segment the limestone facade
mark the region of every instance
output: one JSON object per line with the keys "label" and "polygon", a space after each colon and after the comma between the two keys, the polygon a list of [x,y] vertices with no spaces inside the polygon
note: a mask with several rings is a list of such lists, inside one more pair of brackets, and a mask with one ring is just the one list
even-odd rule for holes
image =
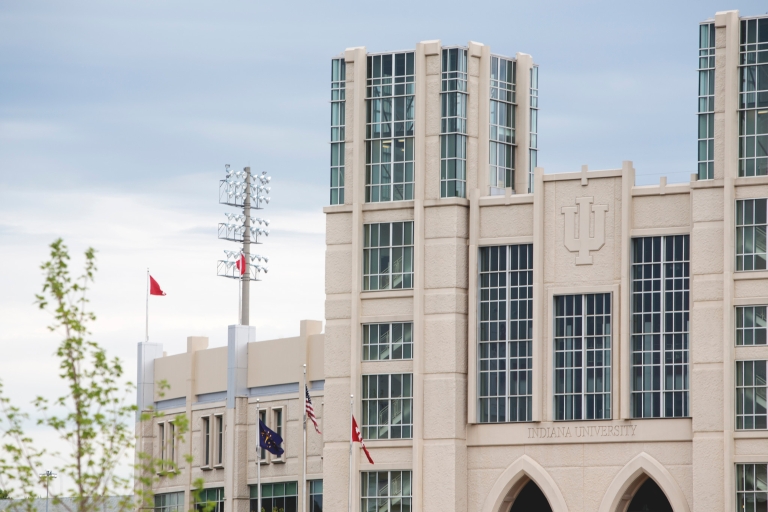
{"label": "limestone facade", "polygon": [[[734,511],[753,500],[765,508],[768,483],[760,472],[768,463],[764,373],[745,384],[745,366],[766,368],[765,307],[768,303],[768,272],[765,268],[765,200],[768,196],[768,176],[740,174],[740,25],[739,12],[729,10],[704,23],[713,25],[712,173],[694,173],[688,183],[636,186],[632,161],[610,170],[575,169],[573,173],[547,174],[536,165],[536,68],[530,55],[519,53],[507,60],[515,63],[514,171],[502,188],[493,173],[493,77],[494,55],[489,47],[473,41],[458,50],[466,52],[465,126],[457,131],[463,138],[463,184],[446,168],[446,102],[454,101],[440,41],[419,42],[413,54],[411,135],[413,172],[412,192],[401,200],[371,200],[382,160],[371,158],[376,124],[403,121],[395,108],[390,121],[373,107],[371,53],[353,47],[334,60],[343,62],[344,107],[341,165],[336,165],[336,204],[326,207],[326,307],[324,336],[318,324],[307,322],[289,350],[285,340],[255,343],[249,329],[233,325],[228,349],[197,350],[194,339],[187,354],[161,357],[161,349],[140,348],[140,374],[150,375],[146,361],[154,360],[153,378],[140,379],[140,405],[162,404],[154,389],[161,379],[184,391],[185,405],[168,411],[191,414],[193,463],[176,477],[162,480],[156,491],[185,490],[196,476],[225,489],[224,511],[249,511],[248,486],[254,484],[257,394],[264,407],[286,407],[287,459],[263,465],[266,482],[301,482],[301,400],[296,390],[301,363],[312,369],[313,395],[324,435],[310,434],[308,475],[323,482],[323,505],[328,511],[381,509],[395,511],[517,512],[532,483],[553,511],[631,512],[650,481],[662,492],[669,508],[677,512]],[[201,470],[200,417],[221,413],[227,434],[223,469]],[[350,459],[350,412],[357,419],[375,463],[371,466],[356,444]],[[158,423],[143,425],[142,440],[151,447],[158,434]],[[746,308],[764,316],[752,322],[750,343],[744,342]],[[238,369],[245,343],[248,363]],[[491,254],[506,254],[502,267]],[[269,365],[285,356],[279,371]],[[389,137],[395,149],[399,135]]]}

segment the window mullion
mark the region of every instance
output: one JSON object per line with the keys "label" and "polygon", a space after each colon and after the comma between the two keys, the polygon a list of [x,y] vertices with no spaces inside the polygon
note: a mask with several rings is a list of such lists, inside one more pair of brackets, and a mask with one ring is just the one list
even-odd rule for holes
{"label": "window mullion", "polygon": [[510,388],[512,380],[511,369],[511,360],[512,356],[511,345],[511,284],[512,270],[511,268],[512,246],[505,247],[506,255],[506,284],[505,288],[506,292],[504,305],[505,309],[506,335],[506,365],[505,372],[506,374],[504,396],[505,404],[505,422],[509,421],[511,417],[511,398]]}
{"label": "window mullion", "polygon": [[587,328],[586,314],[587,308],[587,295],[583,293],[581,297],[582,305],[582,312],[581,316],[582,324],[581,342],[582,346],[582,359],[581,364],[582,378],[581,399],[582,403],[581,414],[581,420],[585,420],[587,416],[587,370],[588,372],[587,363],[586,330]]}

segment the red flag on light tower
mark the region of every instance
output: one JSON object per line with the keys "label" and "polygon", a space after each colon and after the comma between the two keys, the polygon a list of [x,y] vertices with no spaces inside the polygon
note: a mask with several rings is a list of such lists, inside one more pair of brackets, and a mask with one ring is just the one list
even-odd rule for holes
{"label": "red flag on light tower", "polygon": [[148,341],[148,318],[149,296],[152,295],[161,296],[165,296],[166,294],[161,288],[159,284],[149,273],[149,269],[147,269],[147,283],[146,306],[145,329],[145,342]]}
{"label": "red flag on light tower", "polygon": [[241,275],[244,275],[246,271],[246,262],[244,254],[241,254],[240,258],[238,259],[236,263],[236,267],[240,272]]}

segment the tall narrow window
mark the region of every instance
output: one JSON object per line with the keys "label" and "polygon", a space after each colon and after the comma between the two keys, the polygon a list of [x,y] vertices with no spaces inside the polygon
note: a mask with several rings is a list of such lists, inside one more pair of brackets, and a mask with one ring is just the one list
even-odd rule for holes
{"label": "tall narrow window", "polygon": [[345,62],[344,58],[332,59],[331,130],[331,163],[330,186],[330,205],[344,204],[345,165],[344,163],[345,135]]}
{"label": "tall narrow window", "polygon": [[571,295],[555,297],[555,324],[554,357],[555,384],[554,398],[555,420],[610,419],[611,413],[611,294],[599,294]]}
{"label": "tall narrow window", "polygon": [[759,176],[768,174],[768,18],[741,20],[740,41],[740,50],[739,143],[739,176]]}
{"label": "tall narrow window", "polygon": [[745,306],[736,308],[736,346],[747,345],[766,345],[767,341],[766,336],[767,325],[766,306]]}
{"label": "tall narrow window", "polygon": [[463,48],[442,49],[441,139],[441,197],[466,197],[466,147],[467,143],[466,114],[468,96],[467,91],[467,50]]}
{"label": "tall narrow window", "polygon": [[366,156],[366,202],[379,202],[412,200],[414,187],[414,130],[415,108],[415,64],[413,52],[369,56],[367,60]]}
{"label": "tall narrow window", "polygon": [[[272,408],[273,418],[273,428],[276,433],[284,439],[284,408]],[[272,461],[278,460],[282,461],[285,457],[285,453],[279,457],[273,457]],[[285,442],[280,446],[285,450]]]}
{"label": "tall narrow window", "polygon": [[767,199],[736,200],[736,271],[766,270],[766,239],[767,221],[766,217]]}
{"label": "tall narrow window", "polygon": [[362,411],[362,433],[364,439],[405,439],[412,438],[413,379],[412,374],[397,374],[385,375],[366,375],[362,377],[363,390]]}
{"label": "tall narrow window", "polygon": [[714,94],[715,72],[715,23],[704,23],[700,25],[699,42],[699,91],[698,96],[699,100],[698,107],[698,180],[709,180],[714,179]]}
{"label": "tall narrow window", "polygon": [[381,471],[377,472],[361,472],[361,511],[394,512],[406,512],[412,510],[412,498],[411,471]]}
{"label": "tall narrow window", "polygon": [[756,429],[768,429],[768,413],[766,409],[766,393],[768,384],[766,382],[766,360],[756,360],[754,361],[736,361],[736,428],[745,430]]}
{"label": "tall narrow window", "polygon": [[631,354],[632,362],[632,388],[631,401],[632,415],[637,418],[656,417],[685,417],[689,415],[689,282],[690,278],[689,259],[689,235],[672,236],[636,238],[632,240]]}
{"label": "tall narrow window", "polygon": [[489,150],[490,178],[491,193],[503,193],[504,188],[514,187],[515,135],[515,123],[516,107],[515,103],[516,61],[493,56],[491,56],[490,114],[490,146]]}
{"label": "tall narrow window", "polygon": [[168,437],[167,441],[168,445],[168,455],[170,462],[170,466],[173,470],[176,462],[175,451],[175,424],[172,422],[168,422]]}
{"label": "tall narrow window", "polygon": [[413,324],[410,322],[404,323],[372,324],[363,325],[363,360],[412,359],[413,349]]}
{"label": "tall narrow window", "polygon": [[158,424],[159,431],[158,438],[159,442],[159,446],[160,458],[163,462],[161,463],[163,468],[165,467],[165,462],[167,459],[167,447],[165,427],[165,423]]}
{"label": "tall narrow window", "polygon": [[308,482],[309,486],[309,512],[323,512],[323,480],[312,480]]}
{"label": "tall narrow window", "polygon": [[751,464],[736,464],[736,510],[741,511],[765,511],[768,507],[768,464],[763,463]]}
{"label": "tall narrow window", "polygon": [[363,280],[363,290],[409,289],[413,287],[413,221],[371,224],[365,224],[364,229]]}
{"label": "tall narrow window", "polygon": [[203,417],[202,420],[203,442],[203,450],[204,466],[209,468],[210,464],[210,456],[211,440],[210,421],[210,417]]}
{"label": "tall narrow window", "polygon": [[478,323],[479,353],[478,394],[480,422],[520,422],[531,421],[532,397],[532,309],[533,245],[523,245],[484,247],[479,250],[479,308]]}
{"label": "tall narrow window", "polygon": [[224,416],[220,415],[215,416],[216,432],[216,465],[223,465],[223,448],[224,440],[223,417]]}
{"label": "tall narrow window", "polygon": [[538,66],[534,65],[530,71],[530,135],[529,160],[528,193],[533,193],[534,183],[534,171],[538,164],[537,155],[538,157],[538,142],[537,138],[538,128],[538,110],[539,106],[538,101]]}
{"label": "tall narrow window", "polygon": [[[263,409],[262,408],[259,412],[259,420],[265,424],[266,426],[267,424],[267,411]],[[266,461],[267,457],[267,451],[263,449],[259,449],[261,462]]]}

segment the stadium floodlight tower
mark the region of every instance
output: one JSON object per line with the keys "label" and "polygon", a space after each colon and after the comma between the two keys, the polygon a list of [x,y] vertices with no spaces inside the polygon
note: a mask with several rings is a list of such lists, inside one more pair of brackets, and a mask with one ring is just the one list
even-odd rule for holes
{"label": "stadium floodlight tower", "polygon": [[220,180],[219,191],[219,203],[242,209],[242,213],[226,213],[227,222],[218,224],[218,238],[243,244],[242,249],[234,251],[225,250],[226,260],[217,261],[217,275],[240,281],[240,325],[249,325],[250,281],[259,281],[260,273],[268,273],[268,268],[262,263],[268,263],[268,258],[257,254],[251,254],[251,244],[260,244],[263,237],[269,236],[269,220],[251,216],[252,210],[263,210],[270,201],[269,193],[271,189],[269,185],[271,179],[265,171],[258,175],[252,175],[250,167],[246,167],[241,171],[234,171],[227,164],[225,168],[226,176],[224,180]]}

